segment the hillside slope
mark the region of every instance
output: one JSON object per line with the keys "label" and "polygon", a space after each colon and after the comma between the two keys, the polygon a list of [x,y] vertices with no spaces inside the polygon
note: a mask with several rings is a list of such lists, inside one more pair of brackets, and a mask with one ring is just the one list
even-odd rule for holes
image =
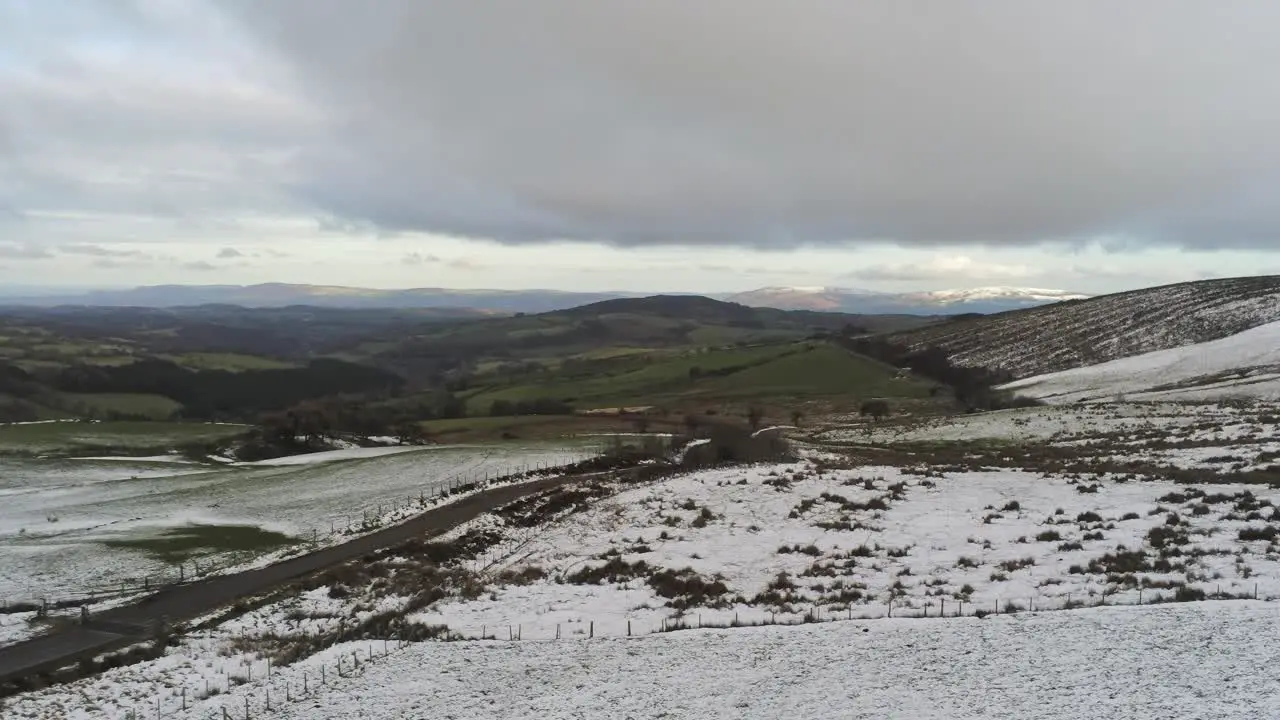
{"label": "hillside slope", "polygon": [[1149,352],[1219,339],[1280,319],[1280,275],[1189,282],[1115,294],[980,317],[968,317],[890,335],[891,340],[915,349],[933,346],[944,348],[958,365],[1005,370],[1017,379],[1100,363]]}
{"label": "hillside slope", "polygon": [[1027,378],[1004,387],[1021,395],[1033,397],[1052,403],[1061,403],[1110,398],[1123,395],[1130,399],[1191,400],[1237,397],[1273,399],[1280,396],[1280,322],[1273,322],[1221,339],[1127,357],[1105,363]]}

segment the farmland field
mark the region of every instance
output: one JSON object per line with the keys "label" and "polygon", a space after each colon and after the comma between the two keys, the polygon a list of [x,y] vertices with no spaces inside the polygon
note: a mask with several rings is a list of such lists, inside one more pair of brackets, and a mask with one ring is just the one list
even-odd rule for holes
{"label": "farmland field", "polygon": [[24,456],[84,454],[90,451],[114,454],[171,448],[185,443],[215,441],[232,436],[245,430],[245,426],[239,425],[183,422],[96,422],[90,423],[67,421],[0,425],[0,455],[19,455]]}
{"label": "farmland field", "polygon": [[12,601],[64,597],[93,586],[104,590],[127,579],[174,571],[172,563],[198,557],[210,562],[232,551],[268,549],[329,532],[419,496],[453,479],[502,474],[520,466],[567,462],[586,456],[592,445],[557,443],[357,450],[334,453],[332,462],[313,462],[324,457],[308,456],[260,464],[221,467],[179,462],[6,458],[0,464],[0,597]]}

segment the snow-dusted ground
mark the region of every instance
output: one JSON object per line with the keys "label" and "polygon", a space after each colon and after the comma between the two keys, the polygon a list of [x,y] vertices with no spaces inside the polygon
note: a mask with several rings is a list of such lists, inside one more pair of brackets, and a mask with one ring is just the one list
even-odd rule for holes
{"label": "snow-dusted ground", "polygon": [[1002,387],[1019,394],[1058,404],[1072,403],[1083,400],[1113,399],[1120,396],[1133,400],[1188,400],[1238,398],[1279,399],[1280,393],[1280,322],[1272,322],[1217,340],[1141,354],[1094,365],[1022,379]]}
{"label": "snow-dusted ground", "polygon": [[929,416],[882,423],[849,418],[833,427],[818,432],[818,439],[825,442],[879,445],[916,442],[946,442],[982,440],[1027,441],[1048,441],[1055,444],[1068,444],[1146,434],[1162,436],[1166,439],[1207,440],[1230,440],[1233,433],[1239,436],[1258,435],[1274,430],[1274,417],[1280,417],[1280,404],[1260,402],[1239,406],[1208,403],[1196,404],[1173,402],[1125,402],[1024,408],[951,416]]}
{"label": "snow-dusted ground", "polygon": [[[748,719],[903,718],[922,719],[1032,718],[1074,720],[1081,718],[1202,718],[1252,720],[1280,714],[1280,690],[1272,670],[1280,660],[1275,605],[1249,602],[1203,603],[958,619],[843,621],[802,626],[688,631],[636,638],[574,639],[541,642],[417,643],[402,647],[356,642],[334,647],[267,677],[263,663],[252,668],[254,680],[227,687],[227,673],[244,680],[251,670],[241,659],[196,653],[196,643],[155,663],[110,671],[68,692],[65,687],[33,692],[8,701],[5,718],[78,720],[165,717],[245,717],[246,703],[252,717],[310,720],[361,718],[739,718]],[[207,679],[224,693],[200,701]],[[187,689],[189,710],[180,711],[180,688]],[[344,657],[347,677],[336,677],[339,656]],[[353,673],[352,652],[362,661]]]}
{"label": "snow-dusted ground", "polygon": [[[519,444],[469,447],[375,448],[370,451],[340,451],[303,456],[304,463],[224,467],[132,460],[82,460],[0,459],[0,599],[12,602],[78,597],[91,589],[101,592],[146,576],[177,575],[177,569],[140,550],[105,545],[110,541],[156,538],[173,529],[195,524],[252,526],[304,539],[322,538],[380,516],[387,518],[451,483],[494,477],[528,467],[563,464],[591,455],[597,450],[589,443],[568,444]],[[205,565],[230,559],[216,556],[202,559]]]}
{"label": "snow-dusted ground", "polygon": [[[846,443],[797,462],[688,472],[640,486],[610,483],[584,508],[529,524],[530,515],[496,512],[456,529],[439,541],[468,540],[481,549],[444,562],[415,547],[317,580],[312,590],[277,600],[183,639],[166,657],[13,699],[5,718],[156,716],[175,717],[185,687],[192,717],[220,717],[221,708],[263,717],[269,686],[275,717],[696,717],[1270,717],[1280,710],[1280,689],[1265,671],[1278,651],[1277,612],[1280,595],[1280,490],[1264,482],[1280,451],[1280,415],[1272,405],[1133,405],[1048,407],[826,432]],[[327,647],[267,677],[267,655],[348,631],[387,612],[403,615],[409,629],[444,625],[459,642],[396,643],[405,628]],[[1194,472],[1179,482],[1161,478],[1165,470]],[[335,679],[340,659],[348,673],[361,661],[356,677]],[[1263,482],[1243,483],[1236,470],[1260,473]],[[662,634],[676,623],[705,629]],[[1072,469],[1053,469],[1052,458],[1069,459]],[[709,628],[776,623],[794,626]],[[328,686],[315,690],[323,666]],[[1231,601],[1170,602],[1207,597]],[[852,457],[897,458],[874,463]],[[998,610],[1017,614],[974,618]]]}

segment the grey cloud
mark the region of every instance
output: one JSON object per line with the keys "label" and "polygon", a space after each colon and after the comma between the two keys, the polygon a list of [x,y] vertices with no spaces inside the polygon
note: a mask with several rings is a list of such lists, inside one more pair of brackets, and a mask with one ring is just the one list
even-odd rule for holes
{"label": "grey cloud", "polygon": [[182,263],[181,266],[183,269],[203,272],[206,271],[213,271],[219,269],[215,265],[206,261],[201,260],[199,261],[193,261]]}
{"label": "grey cloud", "polygon": [[53,254],[46,248],[35,245],[25,244],[0,244],[0,257],[11,259],[44,259],[53,257]]}
{"label": "grey cloud", "polygon": [[224,247],[217,253],[216,257],[222,259],[244,257],[244,253],[235,248],[229,247]]}
{"label": "grey cloud", "polygon": [[[167,218],[197,224],[240,215],[267,215],[288,212],[294,205],[288,194],[290,154],[298,144],[316,138],[312,112],[278,78],[269,59],[248,49],[222,15],[200,2],[179,4],[122,1],[76,5],[74,9],[36,4],[18,8],[0,2],[0,45],[11,51],[0,65],[0,154],[0,197],[29,214],[95,214],[108,221],[115,217]],[[113,51],[101,52],[106,41]]]}
{"label": "grey cloud", "polygon": [[117,258],[136,257],[142,257],[146,254],[137,250],[129,250],[113,248],[106,246],[94,244],[66,244],[57,246],[58,253],[62,254],[81,255],[97,257],[113,257]]}
{"label": "grey cloud", "polygon": [[298,77],[305,94],[330,119],[331,141],[300,149],[293,191],[349,224],[492,237],[511,243],[565,237],[628,245],[717,243],[775,247],[870,238],[931,247],[963,242],[1002,245],[1129,234],[1147,242],[1188,246],[1280,248],[1280,206],[1272,201],[1280,166],[1280,86],[1271,77],[1280,57],[1273,31],[1280,19],[1280,6],[1258,0],[1219,3],[1167,0],[1043,3],[995,0],[978,11],[966,4],[740,0],[617,2],[475,0],[466,3],[242,0],[230,4],[238,21]]}
{"label": "grey cloud", "polygon": [[426,254],[418,252],[413,252],[405,255],[401,260],[402,264],[409,265],[422,265],[441,262],[441,258],[432,254]]}

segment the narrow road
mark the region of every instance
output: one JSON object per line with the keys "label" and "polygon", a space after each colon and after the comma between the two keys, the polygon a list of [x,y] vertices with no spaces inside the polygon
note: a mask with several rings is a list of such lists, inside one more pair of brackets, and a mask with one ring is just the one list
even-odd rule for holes
{"label": "narrow road", "polygon": [[10,646],[0,647],[0,684],[74,664],[81,658],[107,652],[140,642],[157,621],[165,617],[171,622],[194,619],[242,598],[264,593],[298,579],[414,538],[440,534],[476,517],[513,501],[581,477],[571,474],[486,490],[423,513],[400,524],[359,537],[342,544],[322,549],[262,568],[229,575],[217,576],[167,588],[134,603],[93,615],[90,626],[72,626]]}

